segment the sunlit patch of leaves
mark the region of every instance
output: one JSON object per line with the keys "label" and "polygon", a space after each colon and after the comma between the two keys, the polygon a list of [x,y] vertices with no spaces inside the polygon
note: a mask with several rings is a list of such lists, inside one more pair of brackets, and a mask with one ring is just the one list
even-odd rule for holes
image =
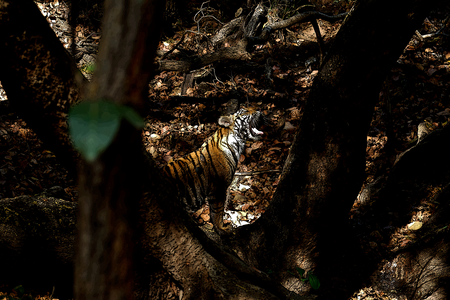
{"label": "sunlit patch of leaves", "polygon": [[48,295],[44,296],[37,295],[33,296],[31,293],[27,292],[23,286],[21,285],[17,285],[19,286],[14,287],[10,293],[8,293],[0,292],[0,300],[59,300],[53,298],[52,295]]}

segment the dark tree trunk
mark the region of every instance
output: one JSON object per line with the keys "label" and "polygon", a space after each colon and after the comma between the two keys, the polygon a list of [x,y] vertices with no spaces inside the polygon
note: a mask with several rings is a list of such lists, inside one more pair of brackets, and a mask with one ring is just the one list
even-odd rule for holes
{"label": "dark tree trunk", "polygon": [[[383,182],[383,188],[369,192],[370,196],[363,204],[371,206],[362,217],[363,222],[362,227],[369,228],[368,224],[376,224],[376,228],[383,238],[380,242],[388,244],[392,238],[393,232],[401,230],[406,224],[410,223],[414,208],[422,205],[424,199],[437,205],[436,210],[429,220],[424,221],[423,227],[418,230],[409,230],[407,240],[397,243],[401,245],[389,253],[371,276],[372,285],[379,286],[388,283],[387,288],[402,292],[409,299],[423,299],[427,295],[432,295],[433,299],[447,299],[450,292],[450,243],[448,226],[450,213],[450,157],[447,152],[450,147],[450,126],[446,125],[442,130],[437,130],[431,133],[423,139],[415,146],[402,153],[388,176],[384,175],[377,180]],[[369,236],[370,232],[366,228],[366,235]]]}
{"label": "dark tree trunk", "polygon": [[[75,299],[132,299],[134,290],[134,255],[139,201],[144,178],[143,157],[141,147],[141,132],[125,121],[121,121],[120,130],[107,150],[91,163],[83,161],[79,176],[79,196],[78,239],[75,269]],[[87,89],[86,98],[92,100],[106,99],[119,105],[128,105],[141,112],[148,94],[148,83],[152,74],[152,62],[159,40],[161,19],[165,1],[132,1],[112,0],[105,2],[105,17],[103,23],[104,32],[99,52],[97,69],[92,82]]]}
{"label": "dark tree trunk", "polygon": [[[349,296],[340,294],[339,289],[347,290],[339,278],[342,271],[357,263],[353,257],[355,250],[346,238],[348,213],[364,181],[366,137],[377,95],[386,73],[399,56],[412,35],[433,7],[442,1],[398,1],[393,6],[388,0],[370,1],[360,1],[343,24],[313,85],[296,138],[290,150],[277,191],[267,212],[256,222],[255,226],[243,227],[238,233],[238,249],[243,259],[261,270],[273,270],[278,281],[290,286],[294,291],[306,291],[310,288],[286,270],[298,267],[308,270],[314,270],[327,286],[335,286],[334,299]],[[352,284],[358,284],[361,276],[354,270]]]}
{"label": "dark tree trunk", "polygon": [[0,55],[5,58],[0,69],[0,80],[5,90],[11,105],[36,133],[48,149],[52,151],[67,169],[75,176],[77,155],[72,146],[67,130],[66,116],[70,106],[77,102],[81,86],[84,82],[84,77],[77,69],[73,61],[43,17],[35,4],[30,0],[18,1],[0,0],[0,25],[1,29],[0,34]]}

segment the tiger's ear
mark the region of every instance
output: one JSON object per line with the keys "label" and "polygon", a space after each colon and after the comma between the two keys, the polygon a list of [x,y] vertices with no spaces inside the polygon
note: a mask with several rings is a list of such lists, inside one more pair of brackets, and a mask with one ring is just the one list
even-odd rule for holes
{"label": "tiger's ear", "polygon": [[233,121],[231,116],[221,116],[218,121],[218,124],[224,127],[228,127],[231,126]]}

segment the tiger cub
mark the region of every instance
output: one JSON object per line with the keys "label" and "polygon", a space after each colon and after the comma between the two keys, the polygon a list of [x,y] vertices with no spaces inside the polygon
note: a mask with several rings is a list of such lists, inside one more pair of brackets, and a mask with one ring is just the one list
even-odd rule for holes
{"label": "tiger cub", "polygon": [[227,189],[231,183],[238,164],[239,159],[244,149],[247,140],[259,140],[263,133],[257,129],[264,121],[264,116],[261,112],[251,108],[242,108],[233,115],[220,117],[218,123],[221,127],[212,136],[207,139],[199,149],[167,164],[163,169],[165,176],[175,185],[189,212],[193,212],[202,206],[205,202],[209,202],[210,212],[210,217],[215,229],[218,234],[225,234],[228,229],[223,222],[225,201]]}

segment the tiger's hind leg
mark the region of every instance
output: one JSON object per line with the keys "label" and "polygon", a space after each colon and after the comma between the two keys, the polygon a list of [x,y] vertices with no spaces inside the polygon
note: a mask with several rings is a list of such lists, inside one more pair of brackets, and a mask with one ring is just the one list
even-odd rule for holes
{"label": "tiger's hind leg", "polygon": [[217,198],[213,198],[209,197],[208,199],[210,210],[210,214],[211,222],[212,222],[214,226],[214,230],[220,235],[225,235],[230,233],[231,231],[232,226],[231,225],[227,226],[226,227],[223,221],[224,213],[225,196],[223,199],[219,200]]}

